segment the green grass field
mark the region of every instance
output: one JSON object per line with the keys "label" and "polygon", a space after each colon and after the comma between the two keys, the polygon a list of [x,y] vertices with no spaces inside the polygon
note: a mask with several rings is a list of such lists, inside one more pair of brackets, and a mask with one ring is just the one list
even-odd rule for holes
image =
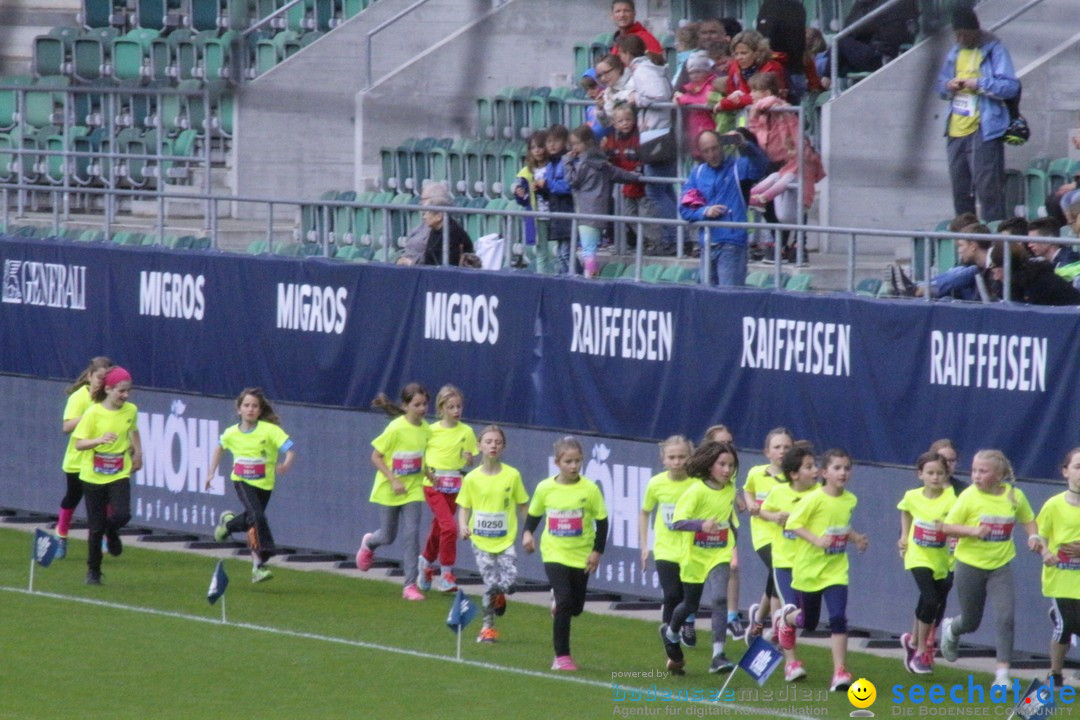
{"label": "green grass field", "polygon": [[[420,604],[401,601],[399,584],[276,567],[273,581],[252,586],[248,561],[225,561],[231,581],[226,599],[229,624],[221,625],[219,606],[210,607],[205,598],[215,559],[186,553],[146,550],[129,541],[121,558],[105,558],[104,586],[84,586],[86,544],[72,540],[69,557],[35,573],[35,595],[27,594],[30,535],[16,530],[0,530],[0,587],[0,615],[0,718],[103,718],[320,718],[421,716],[439,718],[523,717],[587,718],[619,716],[623,710],[650,711],[654,716],[847,717],[853,708],[844,693],[824,692],[831,670],[826,650],[809,647],[799,649],[811,677],[797,687],[803,695],[792,700],[779,672],[761,689],[741,671],[731,682],[736,701],[710,704],[614,701],[612,673],[663,671],[664,657],[653,622],[587,614],[574,621],[573,653],[583,670],[572,675],[551,673],[551,620],[545,607],[512,602],[499,624],[503,640],[494,645],[477,645],[478,619],[464,631],[461,663],[454,660],[456,638],[444,625],[450,599],[433,595]],[[894,660],[852,653],[849,669],[877,685],[876,716],[898,715],[891,702],[891,685],[916,681]],[[659,689],[710,691],[724,680],[706,672],[710,654],[704,643],[689,651],[686,677],[656,680]],[[968,684],[968,673],[939,665],[929,683]],[[618,681],[623,686],[649,687],[654,680]],[[730,642],[728,656],[737,659],[745,646]]]}

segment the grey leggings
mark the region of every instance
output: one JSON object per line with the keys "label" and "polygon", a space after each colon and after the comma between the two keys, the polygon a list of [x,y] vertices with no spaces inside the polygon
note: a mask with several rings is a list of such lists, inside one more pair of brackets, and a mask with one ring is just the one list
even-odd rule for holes
{"label": "grey leggings", "polygon": [[683,600],[674,609],[669,627],[672,633],[678,633],[688,618],[699,610],[705,588],[712,582],[713,597],[708,601],[712,612],[712,626],[714,643],[723,643],[726,635],[727,601],[727,591],[730,568],[730,563],[721,563],[711,569],[704,584],[683,582]]}
{"label": "grey leggings", "polygon": [[414,584],[417,579],[421,510],[424,503],[418,501],[396,506],[380,506],[380,527],[368,542],[369,549],[373,550],[379,546],[393,543],[397,537],[399,518],[404,517],[403,542],[403,557],[404,585]]}
{"label": "grey leggings", "polygon": [[1011,563],[994,570],[984,570],[956,561],[954,586],[960,606],[960,615],[953,618],[952,631],[957,636],[976,631],[980,626],[987,598],[991,599],[996,627],[996,660],[1000,663],[1011,663],[1014,639],[1014,587]]}

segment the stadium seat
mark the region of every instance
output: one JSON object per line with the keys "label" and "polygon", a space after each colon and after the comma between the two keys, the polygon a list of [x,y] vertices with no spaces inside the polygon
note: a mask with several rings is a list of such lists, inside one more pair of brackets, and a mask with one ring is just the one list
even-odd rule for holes
{"label": "stadium seat", "polygon": [[[18,117],[17,113],[19,105],[18,90],[1,90],[0,95],[0,131],[12,130],[18,123]],[[28,76],[7,75],[0,77],[0,84],[7,85],[23,85],[30,86],[34,80]]]}
{"label": "stadium seat", "polygon": [[92,82],[111,75],[110,58],[112,43],[118,32],[113,28],[97,28],[85,32],[74,39],[72,43],[72,75],[81,82]]}
{"label": "stadium seat", "polygon": [[1071,171],[1073,163],[1068,157],[1053,159],[1046,168],[1048,185],[1047,192],[1052,194],[1064,183],[1071,181],[1072,177]]}
{"label": "stadium seat", "polygon": [[676,264],[673,264],[666,267],[658,280],[660,283],[683,283],[688,277],[691,271],[687,268],[682,267]]}
{"label": "stadium seat", "polygon": [[643,267],[641,275],[641,280],[645,282],[654,283],[659,282],[665,268],[662,264],[648,264]]}
{"label": "stadium seat", "polygon": [[71,82],[69,78],[62,76],[46,76],[38,79],[30,89],[24,95],[24,110],[22,118],[23,125],[32,128],[40,128],[53,124],[54,114],[63,108],[64,100],[64,89],[70,86]]}
{"label": "stadium seat", "polygon": [[788,291],[805,292],[811,290],[812,275],[805,273],[797,273],[792,276],[785,282],[784,289]]}
{"label": "stadium seat", "polygon": [[1008,216],[1018,215],[1026,215],[1026,206],[1025,183],[1024,174],[1018,170],[1012,169],[1007,169],[1005,180],[1005,194],[1006,212]]}
{"label": "stadium seat", "polygon": [[216,29],[218,24],[218,16],[219,4],[218,0],[189,0],[190,14],[189,19],[190,27],[197,31]]}
{"label": "stadium seat", "polygon": [[251,242],[247,248],[247,253],[253,255],[265,254],[269,252],[269,242],[264,239],[260,239]]}
{"label": "stadium seat", "polygon": [[622,262],[613,261],[605,264],[601,269],[599,277],[609,279],[614,279],[620,277],[626,266]]}
{"label": "stadium seat", "polygon": [[71,70],[70,63],[70,57],[73,40],[79,35],[79,28],[66,26],[52,28],[47,35],[39,36],[34,39],[33,56],[33,69],[35,76],[56,75],[68,74]]}
{"label": "stadium seat", "polygon": [[755,271],[748,274],[745,281],[745,285],[749,287],[755,287],[759,288],[766,287],[766,283],[771,275],[771,273],[764,271]]}
{"label": "stadium seat", "polygon": [[1033,220],[1039,217],[1041,213],[1045,213],[1045,205],[1047,189],[1049,182],[1047,170],[1036,167],[1030,167],[1024,172],[1025,190],[1025,202],[1027,211],[1026,216],[1028,220]]}
{"label": "stadium seat", "polygon": [[120,80],[141,80],[148,79],[152,76],[151,59],[151,49],[153,41],[161,36],[157,29],[143,28],[135,28],[122,37],[113,38],[111,53],[113,66],[113,77]]}
{"label": "stadium seat", "polygon": [[880,278],[865,278],[858,283],[855,288],[855,294],[864,296],[875,297],[882,286],[883,282]]}

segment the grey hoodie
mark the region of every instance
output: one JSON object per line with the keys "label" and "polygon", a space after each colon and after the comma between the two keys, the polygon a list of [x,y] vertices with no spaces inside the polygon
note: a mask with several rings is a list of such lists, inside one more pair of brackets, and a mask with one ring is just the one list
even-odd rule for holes
{"label": "grey hoodie", "polygon": [[[615,166],[608,161],[604,152],[594,145],[590,147],[579,157],[564,160],[565,176],[572,189],[575,202],[575,210],[579,213],[604,215],[610,213],[613,183],[618,182],[626,183],[640,182],[642,176],[638,173],[627,171]],[[579,220],[579,224],[601,229],[606,223],[596,220]]]}

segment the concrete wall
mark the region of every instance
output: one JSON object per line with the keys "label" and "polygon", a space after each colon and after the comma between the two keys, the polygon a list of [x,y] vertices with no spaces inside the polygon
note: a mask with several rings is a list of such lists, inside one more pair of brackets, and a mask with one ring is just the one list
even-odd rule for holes
{"label": "concrete wall", "polygon": [[[829,176],[823,185],[822,224],[856,227],[930,228],[953,214],[943,135],[948,107],[933,91],[933,85],[953,35],[947,30],[921,44],[824,107],[824,148]],[[1067,154],[1065,129],[1076,119],[1077,85],[1068,81],[1071,73],[1062,67],[1076,67],[1076,29],[1074,0],[1047,0],[996,31],[1009,50],[1024,85],[1022,109],[1032,125],[1033,137],[1025,147],[1006,149],[1007,166],[1025,169],[1030,158],[1040,155],[1055,157]],[[982,25],[987,28],[1018,6],[1011,0],[988,0],[977,7]],[[906,242],[865,238],[860,241],[861,251],[904,254],[907,250]]]}

